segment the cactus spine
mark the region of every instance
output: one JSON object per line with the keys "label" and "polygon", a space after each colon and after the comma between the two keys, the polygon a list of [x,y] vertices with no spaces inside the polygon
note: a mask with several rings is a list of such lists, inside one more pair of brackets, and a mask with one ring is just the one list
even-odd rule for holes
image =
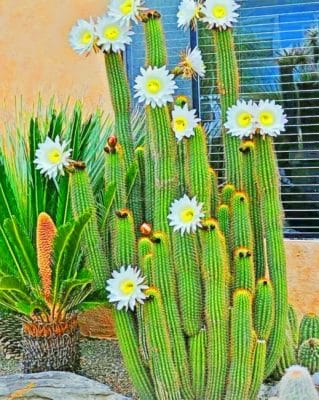
{"label": "cactus spine", "polygon": [[313,383],[310,375],[306,368],[301,367],[297,365],[294,365],[287,370],[285,375],[282,379],[279,385],[279,400],[318,400],[319,396],[317,391]]}
{"label": "cactus spine", "polygon": [[75,167],[70,175],[72,208],[73,214],[77,217],[88,211],[91,211],[91,217],[83,233],[83,240],[87,263],[94,275],[94,280],[96,288],[101,290],[105,288],[106,280],[109,273],[106,261],[105,253],[98,226],[96,209],[94,196],[89,177],[86,170],[82,164],[80,168]]}

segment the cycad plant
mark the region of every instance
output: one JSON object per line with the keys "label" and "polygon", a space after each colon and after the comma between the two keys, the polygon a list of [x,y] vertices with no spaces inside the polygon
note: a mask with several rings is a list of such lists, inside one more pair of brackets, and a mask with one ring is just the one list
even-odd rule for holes
{"label": "cycad plant", "polygon": [[91,215],[85,214],[79,218],[57,228],[49,215],[45,213],[41,213],[38,218],[36,232],[36,249],[33,245],[26,231],[19,223],[16,217],[6,219],[3,224],[3,234],[0,239],[0,247],[2,256],[0,266],[0,304],[6,308],[22,316],[23,326],[23,366],[24,372],[37,372],[45,370],[74,370],[78,369],[79,357],[78,344],[79,336],[76,313],[75,312],[92,291],[92,278],[88,270],[84,266],[80,249],[80,242],[83,231]]}
{"label": "cycad plant", "polygon": [[[179,26],[187,28],[201,19],[211,31],[217,57],[217,89],[221,104],[225,163],[227,184],[219,192],[216,174],[209,165],[205,132],[185,96],[174,96],[177,85],[175,79],[178,74],[187,79],[195,79],[205,74],[205,67],[198,49],[186,49],[179,64],[171,71],[167,68],[168,58],[160,12],[142,9],[140,0],[112,0],[108,14],[90,22],[79,20],[70,33],[71,46],[79,53],[88,53],[94,48],[103,52],[115,116],[115,129],[106,146],[105,177],[105,193],[109,212],[102,237],[107,237],[108,251],[104,255],[94,220],[84,236],[84,251],[94,270],[95,284],[103,291],[106,276],[109,302],[116,304],[114,315],[119,342],[126,366],[140,398],[147,400],[203,399],[208,400],[241,400],[256,399],[262,380],[272,372],[283,350],[288,313],[285,256],[282,229],[282,208],[280,202],[278,173],[272,138],[284,130],[286,119],[282,108],[271,101],[245,102],[239,100],[239,76],[233,41],[232,24],[236,21],[238,4],[230,0],[182,1],[178,15]],[[134,149],[130,121],[131,96],[122,53],[131,41],[131,20],[143,22],[146,42],[146,64],[135,81],[135,98],[144,104],[148,128],[143,146]],[[78,162],[71,172],[72,210],[76,216],[92,204],[92,191],[88,171]]]}

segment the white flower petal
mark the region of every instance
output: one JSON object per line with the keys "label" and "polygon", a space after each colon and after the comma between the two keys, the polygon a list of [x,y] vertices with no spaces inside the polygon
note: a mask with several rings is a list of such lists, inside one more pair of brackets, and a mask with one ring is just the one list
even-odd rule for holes
{"label": "white flower petal", "polygon": [[276,104],[274,100],[260,100],[258,104],[254,106],[254,112],[255,122],[256,128],[260,130],[260,134],[264,135],[266,134],[273,137],[279,136],[280,132],[285,131],[285,125],[288,121],[283,109],[280,105]]}
{"label": "white flower petal", "polygon": [[204,216],[202,209],[203,204],[197,202],[196,197],[190,199],[186,194],[180,199],[175,199],[170,208],[170,214],[168,215],[169,225],[172,226],[174,231],[180,231],[182,235],[186,232],[189,233],[196,233],[197,228],[201,226],[201,220]]}
{"label": "white flower petal", "polygon": [[[96,39],[94,29],[94,25],[92,19],[90,22],[82,19],[80,19],[72,28],[69,34],[69,42],[72,48],[79,54],[89,53],[93,48],[95,40]],[[63,146],[65,144],[62,144],[62,148]]]}
{"label": "white flower petal", "polygon": [[130,26],[126,23],[109,16],[101,16],[103,17],[98,17],[97,22],[95,27],[95,31],[98,39],[97,44],[103,51],[108,52],[119,52],[125,50],[125,45],[131,44],[132,40],[130,36],[134,34],[130,30]]}
{"label": "white flower petal", "polygon": [[200,121],[200,119],[196,117],[196,110],[189,110],[187,103],[182,107],[175,105],[172,114],[172,128],[178,141],[182,140],[183,137],[189,138],[195,134],[194,129]]}
{"label": "white flower petal", "polygon": [[182,0],[182,1],[179,6],[179,9],[177,14],[178,20],[178,27],[187,30],[191,25],[195,25],[196,23],[196,19],[198,15],[200,8],[200,4],[193,0]]}
{"label": "white flower petal", "polygon": [[128,24],[131,20],[137,23],[138,21],[137,17],[140,9],[144,9],[141,6],[143,1],[139,0],[112,0],[109,6],[109,10],[108,14],[116,20],[123,21]]}
{"label": "white flower petal", "polygon": [[130,309],[133,311],[137,302],[143,302],[147,297],[143,291],[144,290],[149,288],[144,283],[145,278],[141,276],[141,271],[129,265],[126,267],[121,265],[120,271],[112,271],[112,276],[107,282],[106,289],[109,293],[108,298],[111,303],[117,303],[117,309],[120,310],[124,308],[127,310]]}
{"label": "white flower petal", "polygon": [[247,102],[238,100],[236,104],[227,110],[227,120],[224,126],[232,136],[234,136],[242,138],[251,136],[255,132],[254,111],[255,110],[252,101]]}
{"label": "white flower petal", "polygon": [[221,30],[225,30],[229,27],[233,27],[233,22],[237,21],[238,14],[234,11],[241,7],[232,0],[206,0],[203,5],[202,12],[204,15],[202,21],[207,23],[210,29],[216,28]]}
{"label": "white flower petal", "polygon": [[155,108],[156,106],[161,107],[169,102],[173,102],[173,96],[174,92],[177,87],[174,79],[174,75],[170,74],[169,70],[164,66],[160,68],[148,66],[147,70],[141,68],[141,75],[137,76],[135,80],[135,87],[136,92],[134,97],[137,97],[139,102],[145,102],[146,105],[151,105],[152,108]]}
{"label": "white flower petal", "polygon": [[34,164],[36,165],[36,169],[40,170],[40,173],[46,176],[50,179],[55,179],[59,173],[63,175],[64,173],[64,167],[68,166],[70,162],[71,149],[65,150],[65,146],[62,145],[60,141],[60,137],[56,135],[55,141],[48,137],[46,138],[45,142],[38,145],[38,148],[35,153],[35,157]]}

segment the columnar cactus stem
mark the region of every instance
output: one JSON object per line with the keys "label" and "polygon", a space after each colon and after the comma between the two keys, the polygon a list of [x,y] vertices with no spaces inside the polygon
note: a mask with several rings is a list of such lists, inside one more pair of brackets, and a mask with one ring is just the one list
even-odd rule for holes
{"label": "columnar cactus stem", "polygon": [[256,400],[259,390],[264,378],[265,363],[266,359],[267,345],[265,340],[261,339],[257,339],[254,350],[254,353],[252,363],[252,379],[250,388],[249,393],[249,400]]}
{"label": "columnar cactus stem", "polygon": [[173,238],[175,258],[176,271],[179,305],[182,321],[184,331],[187,336],[192,336],[197,334],[201,328],[202,314],[202,298],[201,277],[199,265],[199,258],[197,250],[197,240],[196,236],[192,234],[181,236],[179,232],[173,234]]}
{"label": "columnar cactus stem", "polygon": [[253,141],[246,141],[239,147],[242,154],[243,187],[246,192],[250,201],[250,211],[254,240],[254,258],[256,277],[257,280],[265,276],[265,265],[264,242],[263,224],[260,203],[260,194],[258,188],[256,188],[257,176],[256,164],[255,145]]}
{"label": "columnar cactus stem", "polygon": [[122,310],[114,312],[114,316],[117,336],[121,352],[123,356],[124,362],[133,384],[141,400],[157,400],[156,396],[154,392],[153,384],[150,378],[148,370],[144,365],[139,350],[139,345],[136,326],[135,325],[134,316],[130,313]]}
{"label": "columnar cactus stem", "polygon": [[275,303],[275,315],[274,326],[269,341],[266,365],[266,375],[269,375],[275,366],[283,350],[286,325],[287,323],[288,303],[285,250],[283,236],[283,212],[280,200],[278,168],[275,156],[273,143],[271,137],[262,137],[258,134],[255,140],[257,160],[258,176],[258,183],[260,190],[262,211],[264,223],[267,255],[267,261],[270,278],[274,289]]}
{"label": "columnar cactus stem", "polygon": [[[138,334],[138,330],[135,321],[134,315],[129,311],[122,310],[114,312],[116,331],[124,361],[133,383],[141,399],[146,400],[155,400],[156,398],[148,369],[145,365],[140,350]],[[134,265],[136,261],[135,247],[134,226],[132,215],[126,210],[120,210],[116,215],[117,220],[115,226],[117,226],[118,232],[113,239],[114,253],[118,253],[114,262],[117,269],[123,266]]]}
{"label": "columnar cactus stem", "polygon": [[167,51],[164,34],[161,22],[161,17],[160,13],[154,10],[149,10],[141,14],[142,21],[144,22],[146,45],[146,55],[147,65],[155,66],[160,67],[167,64]]}
{"label": "columnar cactus stem", "polygon": [[256,288],[256,292],[254,300],[254,328],[257,335],[257,339],[263,339],[267,341],[271,332],[273,326],[274,316],[274,295],[272,286],[269,280],[263,278],[258,281]]}
{"label": "columnar cactus stem", "polygon": [[105,253],[98,226],[94,196],[89,177],[85,168],[81,163],[79,168],[75,166],[73,170],[70,174],[70,180],[71,194],[72,208],[74,216],[78,217],[87,211],[91,211],[91,216],[83,232],[83,246],[85,251],[88,268],[93,272],[94,282],[96,289],[104,289],[109,271],[106,260]]}
{"label": "columnar cactus stem", "polygon": [[236,192],[232,198],[231,205],[231,224],[232,228],[231,232],[233,241],[233,249],[240,247],[245,247],[251,251],[252,251],[253,247],[253,236],[252,232],[251,221],[249,211],[249,202],[248,198],[245,193],[241,192]]}
{"label": "columnar cactus stem", "polygon": [[296,347],[297,349],[299,338],[299,327],[298,316],[296,311],[294,307],[290,304],[288,306],[288,320],[291,333],[295,348]]}
{"label": "columnar cactus stem", "polygon": [[219,199],[218,182],[218,178],[217,174],[214,170],[213,168],[209,168],[209,172],[211,183],[212,192],[211,203],[211,216],[217,216],[217,214],[219,203]]}
{"label": "columnar cactus stem", "polygon": [[207,330],[204,328],[202,328],[199,333],[189,338],[189,350],[190,362],[192,374],[192,381],[193,391],[196,399],[204,399],[206,390],[206,381],[207,369],[206,365],[207,349]]}
{"label": "columnar cactus stem", "polygon": [[125,154],[125,164],[127,169],[133,162],[134,158],[133,141],[131,133],[131,124],[130,120],[131,104],[131,99],[129,85],[126,71],[121,53],[110,52],[105,54],[105,63],[111,98],[114,111],[115,121],[114,131],[123,147]]}
{"label": "columnar cactus stem", "polygon": [[[218,90],[221,97],[222,119],[222,123],[226,123],[226,113],[228,108],[235,104],[238,98],[239,90],[239,80],[238,67],[235,52],[233,34],[231,29],[227,29],[222,31],[215,29],[213,31],[213,39],[216,51],[217,71]],[[234,184],[237,190],[241,189],[241,171],[240,167],[241,159],[241,155],[239,151],[240,141],[237,137],[234,137],[224,132],[223,135],[223,139],[225,152],[226,174],[227,182]]]}
{"label": "columnar cactus stem", "polygon": [[228,270],[225,241],[221,233],[216,220],[211,219],[204,222],[203,242],[204,242],[202,267],[203,281],[205,285],[205,315],[207,327],[207,378],[206,399],[223,399],[224,387],[226,378],[228,362],[228,274]]}
{"label": "columnar cactus stem", "polygon": [[299,349],[298,354],[298,360],[300,364],[301,365],[307,368],[311,374],[317,373],[319,370],[319,339],[314,338],[310,338],[302,343]]}
{"label": "columnar cactus stem", "polygon": [[173,354],[174,362],[178,369],[180,378],[182,385],[182,394],[184,399],[193,399],[191,387],[190,371],[185,341],[182,330],[182,326],[177,303],[176,283],[174,267],[172,263],[172,258],[169,252],[169,245],[167,236],[165,233],[157,232],[153,234],[154,250],[154,285],[166,296],[163,296],[163,302],[165,314],[167,320]]}
{"label": "columnar cactus stem", "polygon": [[147,344],[149,352],[149,358],[151,373],[156,377],[155,384],[155,389],[158,399],[169,400],[181,400],[180,388],[181,386],[177,370],[173,360],[168,328],[165,319],[165,315],[161,297],[159,291],[152,287],[145,292],[151,298],[144,304],[143,311]]}
{"label": "columnar cactus stem", "polygon": [[190,138],[187,142],[188,146],[188,159],[189,161],[187,166],[187,183],[188,195],[192,197],[196,195],[198,201],[203,202],[203,210],[207,218],[211,217],[212,213],[211,207],[213,194],[212,191],[212,181],[210,177],[208,156],[207,151],[206,135],[203,127],[199,126],[194,129],[195,135]]}
{"label": "columnar cactus stem", "polygon": [[217,218],[219,222],[220,228],[221,231],[225,238],[228,252],[231,252],[232,248],[231,232],[230,219],[230,209],[228,205],[227,204],[223,204],[218,207],[217,214]]}
{"label": "columnar cactus stem", "polygon": [[234,279],[233,288],[234,290],[242,288],[249,290],[254,295],[255,286],[254,265],[253,266],[252,254],[250,250],[244,247],[239,248],[235,249],[234,256]]}
{"label": "columnar cactus stem", "polygon": [[248,398],[248,393],[251,381],[252,371],[252,361],[253,341],[252,310],[252,300],[251,293],[244,289],[239,289],[234,293],[233,306],[231,317],[231,359],[225,400],[244,399]]}
{"label": "columnar cactus stem", "polygon": [[221,196],[221,200],[222,204],[225,204],[229,206],[231,205],[231,201],[233,196],[236,191],[236,189],[234,185],[232,184],[226,184],[222,189]]}
{"label": "columnar cactus stem", "polygon": [[300,326],[299,335],[299,344],[311,338],[315,338],[319,339],[319,316],[313,313],[310,313],[305,315],[302,319]]}

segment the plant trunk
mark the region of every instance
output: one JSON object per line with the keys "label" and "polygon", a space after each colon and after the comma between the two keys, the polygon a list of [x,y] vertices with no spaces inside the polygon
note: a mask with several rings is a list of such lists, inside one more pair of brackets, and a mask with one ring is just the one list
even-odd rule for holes
{"label": "plant trunk", "polygon": [[22,364],[24,373],[34,373],[46,371],[68,371],[75,372],[79,369],[80,363],[80,354],[79,341],[80,335],[78,323],[76,315],[66,316],[64,321],[50,323],[34,321],[30,322],[23,322],[23,334],[22,345],[23,355]]}

